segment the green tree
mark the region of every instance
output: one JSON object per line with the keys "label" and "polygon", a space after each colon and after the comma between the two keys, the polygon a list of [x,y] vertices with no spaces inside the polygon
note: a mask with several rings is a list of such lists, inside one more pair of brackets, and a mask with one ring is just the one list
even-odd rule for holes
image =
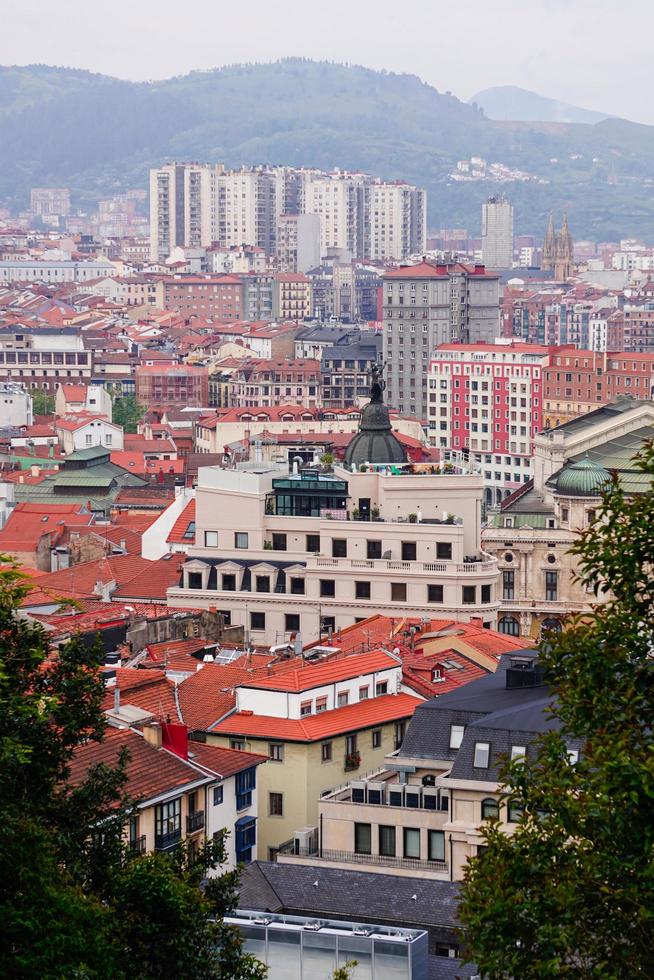
{"label": "green tree", "polygon": [[[555,977],[600,978],[651,977],[654,942],[654,695],[654,493],[650,491],[628,499],[614,476],[594,523],[582,533],[573,549],[579,560],[581,582],[596,595],[611,590],[608,601],[598,604],[593,615],[573,620],[566,631],[542,641],[539,656],[556,696],[560,728],[543,735],[534,759],[507,764],[504,775],[508,795],[523,802],[524,815],[512,836],[506,835],[494,821],[484,831],[486,851],[468,863],[459,914],[466,930],[469,953],[484,977],[544,980]],[[638,467],[651,481],[654,476],[654,448],[649,444],[638,459]],[[584,746],[577,762],[567,754],[566,741],[580,739]]]}
{"label": "green tree", "polygon": [[54,413],[55,409],[55,397],[39,389],[31,390],[33,415],[49,415]]}
{"label": "green tree", "polygon": [[234,906],[238,876],[234,873],[216,874],[202,890],[198,886],[209,870],[218,871],[225,859],[224,840],[211,841],[192,857],[184,847],[172,855],[132,856],[123,842],[123,825],[134,803],[125,792],[125,756],[114,769],[104,765],[93,767],[82,784],[72,787],[66,782],[75,749],[85,741],[104,738],[103,685],[97,670],[98,651],[73,640],[51,657],[47,635],[42,628],[16,616],[17,608],[27,589],[18,569],[0,555],[0,855],[0,976],[24,977],[163,978],[174,977],[256,980],[265,976],[265,967],[243,952],[239,934],[221,921]]}
{"label": "green tree", "polygon": [[125,433],[136,433],[138,424],[145,414],[145,407],[139,403],[134,395],[125,395],[125,396],[114,398],[112,418],[114,423],[123,427]]}

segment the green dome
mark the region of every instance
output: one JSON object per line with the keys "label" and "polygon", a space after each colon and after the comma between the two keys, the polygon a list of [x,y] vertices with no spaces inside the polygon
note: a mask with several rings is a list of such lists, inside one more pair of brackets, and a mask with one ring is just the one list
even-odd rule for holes
{"label": "green dome", "polygon": [[556,483],[556,491],[565,496],[576,496],[589,497],[600,496],[610,480],[610,473],[602,466],[587,457],[575,462],[567,464],[559,473]]}

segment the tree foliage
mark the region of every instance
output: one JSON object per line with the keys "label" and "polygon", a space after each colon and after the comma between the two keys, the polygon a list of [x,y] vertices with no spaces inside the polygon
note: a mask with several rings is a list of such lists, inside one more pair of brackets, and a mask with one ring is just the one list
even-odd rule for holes
{"label": "tree foliage", "polygon": [[[486,851],[468,864],[460,912],[471,954],[484,977],[543,980],[556,977],[604,979],[651,977],[654,942],[654,680],[654,492],[627,498],[616,475],[604,496],[597,522],[582,532],[573,549],[579,560],[581,582],[596,595],[610,590],[608,601],[598,604],[592,617],[576,618],[564,632],[542,641],[539,656],[557,696],[556,714],[562,727],[542,737],[536,758],[507,765],[504,776],[508,793],[522,802],[526,811],[513,836],[506,835],[494,821],[484,831]],[[636,465],[654,479],[654,447],[646,446]],[[566,740],[581,739],[584,747],[576,763],[567,756]]]}
{"label": "tree foliage", "polygon": [[50,415],[54,413],[55,409],[55,397],[39,389],[34,389],[30,392],[32,399],[32,407],[34,415]]}
{"label": "tree foliage", "polygon": [[139,403],[134,395],[127,395],[114,399],[113,406],[112,419],[115,424],[122,426],[125,433],[136,433],[138,424],[145,414],[145,407]]}
{"label": "tree foliage", "polygon": [[217,871],[225,860],[224,838],[209,842],[192,855],[184,845],[176,853],[133,856],[124,845],[123,825],[135,803],[126,793],[125,755],[115,768],[96,765],[79,786],[66,784],[74,749],[87,740],[101,741],[106,727],[102,710],[103,685],[97,671],[98,651],[74,640],[50,657],[47,635],[42,629],[15,614],[26,588],[17,567],[4,563],[0,569],[0,977],[158,978],[181,977],[223,980],[261,980],[266,968],[243,952],[239,934],[221,921],[234,906],[238,874],[216,874],[202,890],[199,886],[209,870]]}

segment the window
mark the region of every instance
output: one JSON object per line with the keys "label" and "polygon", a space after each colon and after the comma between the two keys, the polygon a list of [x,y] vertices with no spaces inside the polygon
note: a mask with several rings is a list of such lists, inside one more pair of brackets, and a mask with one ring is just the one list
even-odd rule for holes
{"label": "window", "polygon": [[247,532],[235,532],[235,549],[248,549],[248,541],[249,541]]}
{"label": "window", "polygon": [[462,598],[463,604],[476,604],[476,586],[462,586]]}
{"label": "window", "polygon": [[526,755],[526,746],[522,745],[511,745],[511,761],[519,758],[524,758]]}
{"label": "window", "polygon": [[321,633],[332,633],[335,629],[335,617],[331,616],[321,616]]}
{"label": "window", "polygon": [[271,760],[277,762],[284,762],[284,743],[269,743],[269,755]]}
{"label": "window", "polygon": [[370,686],[366,685],[359,688],[359,700],[365,700],[369,698],[369,687]]}
{"label": "window", "polygon": [[304,595],[305,591],[305,582],[304,578],[300,577],[292,577],[290,580],[290,593],[293,595]]}
{"label": "window", "polygon": [[320,535],[312,534],[306,534],[306,551],[313,553],[320,551]]}
{"label": "window", "polygon": [[458,749],[461,745],[465,729],[464,725],[451,724],[450,729],[449,749]]}
{"label": "window", "polygon": [[274,816],[283,817],[283,794],[276,792],[269,792],[269,816]]}
{"label": "window", "polygon": [[213,805],[216,806],[222,804],[223,800],[223,795],[224,789],[223,785],[213,786]]}
{"label": "window", "polygon": [[436,547],[436,555],[437,559],[442,560],[452,560],[452,544],[449,542],[437,542]]}
{"label": "window", "polygon": [[330,580],[320,579],[320,597],[335,597],[335,580]]}
{"label": "window", "polygon": [[172,847],[178,842],[181,836],[181,797],[159,805],[155,808],[155,848],[162,849]]}
{"label": "window", "polygon": [[332,757],[332,742],[326,742],[321,744],[321,761],[326,762],[331,761]]}
{"label": "window", "polygon": [[270,576],[266,575],[256,575],[256,592],[261,593],[270,593]]}
{"label": "window", "polygon": [[487,584],[481,586],[481,600],[482,604],[489,603],[491,602],[491,586]]}
{"label": "window", "polygon": [[429,861],[434,861],[445,862],[445,835],[443,831],[437,830],[428,830],[428,850],[427,857]]}
{"label": "window", "polygon": [[337,707],[341,707],[347,705],[349,701],[349,691],[342,691],[337,694]]}
{"label": "window", "polygon": [[482,819],[495,819],[499,817],[499,805],[498,801],[492,798],[487,798],[481,801],[481,813]]}
{"label": "window", "polygon": [[510,616],[503,616],[498,623],[498,631],[506,635],[519,636],[520,629],[518,620],[514,617]]}
{"label": "window", "polygon": [[545,595],[546,601],[557,601],[558,583],[558,573],[555,571],[547,571],[545,574]]}
{"label": "window", "polygon": [[405,721],[400,721],[395,723],[394,734],[394,748],[396,749],[400,748],[404,738],[406,727]]}
{"label": "window", "polygon": [[382,542],[379,540],[368,540],[366,543],[366,555],[368,560],[372,560],[381,559],[382,555]]}
{"label": "window", "polygon": [[430,584],[427,586],[428,596],[428,602],[441,603],[444,601],[443,585],[434,584]]}
{"label": "window", "polygon": [[301,702],[300,707],[300,717],[311,715],[313,708],[313,700],[308,700]]}
{"label": "window", "polygon": [[230,739],[230,749],[241,751],[245,751],[245,741],[241,739]]}
{"label": "window", "polygon": [[388,692],[388,681],[384,680],[376,683],[375,688],[375,695],[378,696],[386,695]]}
{"label": "window", "polygon": [[332,557],[337,558],[343,558],[347,557],[347,539],[332,539]]}
{"label": "window", "polygon": [[507,816],[508,822],[519,822],[524,812],[524,806],[520,801],[513,799],[508,801]]}
{"label": "window", "polygon": [[351,734],[346,736],[346,754],[351,755],[357,752],[357,734]]}
{"label": "window", "polygon": [[354,828],[354,851],[358,854],[371,854],[371,824],[355,823]]}
{"label": "window", "polygon": [[355,595],[356,599],[370,599],[371,593],[371,589],[370,582],[364,581],[355,581]]}
{"label": "window", "polygon": [[373,749],[381,747],[382,737],[382,731],[379,729],[373,730],[372,735],[372,747]]}
{"label": "window", "polygon": [[240,818],[236,823],[235,828],[235,841],[236,859],[237,863],[249,863],[252,859],[252,850],[256,843],[256,818],[250,817]]}
{"label": "window", "polygon": [[403,856],[406,858],[420,859],[420,830],[417,828],[411,828],[405,827],[403,830]]}
{"label": "window", "polygon": [[203,585],[203,577],[202,573],[198,572],[189,572],[188,577],[188,589],[202,589]]}
{"label": "window", "polygon": [[256,787],[256,767],[251,767],[236,774],[236,807],[238,811],[252,805],[252,795],[253,791]]}
{"label": "window", "polygon": [[327,710],[327,696],[322,696],[317,698],[316,697],[315,708],[316,713]]}
{"label": "window", "polygon": [[396,857],[396,830],[395,826],[379,825],[379,853],[381,856]]}
{"label": "window", "polygon": [[406,583],[391,583],[391,601],[398,602],[406,602],[407,598],[407,588]]}
{"label": "window", "polygon": [[235,574],[222,574],[222,591],[236,591],[236,578]]}
{"label": "window", "polygon": [[417,546],[415,542],[402,542],[401,549],[402,561],[416,561],[417,555]]}
{"label": "window", "polygon": [[561,510],[561,520],[564,522],[568,522],[569,516],[569,511],[567,507],[562,507]]}
{"label": "window", "polygon": [[490,747],[489,743],[483,742],[475,742],[473,766],[477,768],[488,768],[489,763]]}
{"label": "window", "polygon": [[515,570],[504,570],[502,573],[502,579],[503,599],[515,599]]}
{"label": "window", "polygon": [[251,630],[260,631],[265,630],[265,612],[250,612],[250,626]]}
{"label": "window", "polygon": [[[205,531],[204,538],[205,547],[218,547],[218,531]],[[187,530],[184,536],[190,531],[191,524]]]}
{"label": "window", "polygon": [[280,551],[287,551],[287,537],[286,533],[277,532],[273,532],[272,537],[272,546],[273,550]]}

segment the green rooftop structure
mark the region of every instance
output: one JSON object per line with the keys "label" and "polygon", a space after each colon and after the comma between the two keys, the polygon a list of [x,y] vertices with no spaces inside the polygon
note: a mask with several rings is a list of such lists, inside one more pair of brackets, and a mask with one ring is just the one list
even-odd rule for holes
{"label": "green rooftop structure", "polygon": [[121,490],[127,487],[144,487],[149,482],[110,461],[110,449],[100,446],[84,448],[61,460],[59,471],[48,475],[41,483],[19,483],[15,485],[15,500],[33,503],[89,503],[94,511],[105,512],[110,508]]}

